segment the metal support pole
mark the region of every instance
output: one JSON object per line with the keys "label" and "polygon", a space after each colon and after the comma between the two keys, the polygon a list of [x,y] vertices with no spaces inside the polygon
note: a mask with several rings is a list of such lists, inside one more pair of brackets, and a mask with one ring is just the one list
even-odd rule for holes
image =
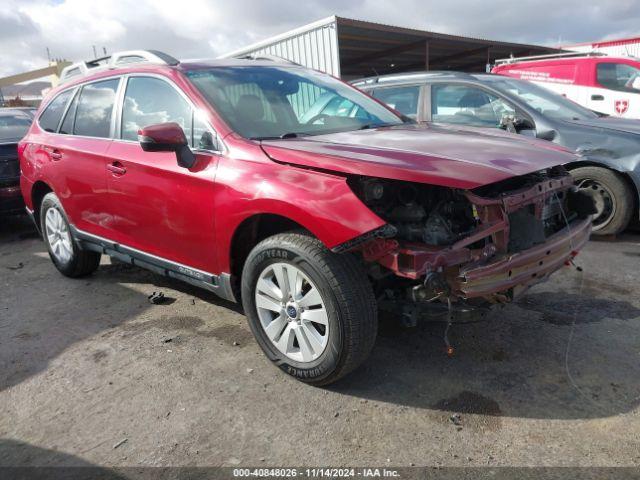
{"label": "metal support pole", "polygon": [[425,68],[424,66],[425,71],[429,71],[430,69],[430,55],[429,40],[426,40],[425,43]]}

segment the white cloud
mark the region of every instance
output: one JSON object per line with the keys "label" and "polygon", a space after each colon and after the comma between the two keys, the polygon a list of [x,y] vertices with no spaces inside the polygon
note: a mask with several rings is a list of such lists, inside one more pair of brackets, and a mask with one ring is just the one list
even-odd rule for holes
{"label": "white cloud", "polygon": [[533,0],[529,1],[495,0],[491,2],[430,0],[395,0],[391,2],[375,0],[241,0],[103,0],[98,2],[83,0],[4,0],[0,15],[0,39],[2,51],[1,76],[45,66],[47,46],[53,57],[61,57],[75,61],[91,58],[93,45],[101,52],[103,46],[109,51],[146,48],[163,50],[179,58],[213,57],[269,36],[333,14],[384,23],[464,35],[504,40],[550,44],[586,41],[640,33],[640,0],[601,0],[598,4],[590,5],[581,0]]}

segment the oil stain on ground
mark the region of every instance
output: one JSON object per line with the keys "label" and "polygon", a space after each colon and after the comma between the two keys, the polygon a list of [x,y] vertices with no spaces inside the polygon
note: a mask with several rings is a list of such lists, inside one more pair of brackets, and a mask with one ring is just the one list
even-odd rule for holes
{"label": "oil stain on ground", "polygon": [[108,354],[105,350],[97,350],[92,354],[92,358],[95,363],[99,363],[102,359],[106,358]]}
{"label": "oil stain on ground", "polygon": [[177,332],[183,333],[182,337],[195,336],[217,339],[228,345],[242,347],[253,341],[253,337],[249,329],[240,325],[230,324],[224,324],[211,329],[205,327],[205,323],[201,318],[193,316],[164,316],[156,320],[151,320],[139,323],[129,324],[125,324],[122,328],[132,336],[153,328],[164,331]]}
{"label": "oil stain on ground", "polygon": [[580,295],[573,293],[558,291],[560,292],[546,292],[530,294],[517,303],[521,308],[540,313],[542,321],[556,325],[571,325],[575,320],[575,324],[584,324],[600,322],[605,319],[632,320],[640,316],[640,310],[627,301],[610,298],[599,298],[585,291]]}
{"label": "oil stain on ground", "polygon": [[18,334],[12,337],[13,339],[26,341],[29,340],[36,340],[40,338],[40,336],[38,333],[34,333],[26,331]]}
{"label": "oil stain on ground", "polygon": [[468,427],[477,430],[487,430],[494,431],[500,429],[502,412],[498,403],[492,399],[471,391],[462,391],[456,396],[441,400],[432,405],[432,408],[446,412],[446,421],[450,421],[452,415],[456,417],[456,426]]}

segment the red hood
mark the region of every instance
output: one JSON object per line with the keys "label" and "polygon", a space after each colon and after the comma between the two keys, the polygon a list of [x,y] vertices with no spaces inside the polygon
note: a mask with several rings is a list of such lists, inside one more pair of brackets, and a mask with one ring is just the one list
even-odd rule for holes
{"label": "red hood", "polygon": [[281,162],[332,171],[469,189],[573,161],[577,158],[567,150],[552,143],[520,136],[485,132],[479,129],[467,128],[454,128],[431,125],[408,125],[404,126],[364,130],[288,139],[262,141],[262,148],[272,159]]}

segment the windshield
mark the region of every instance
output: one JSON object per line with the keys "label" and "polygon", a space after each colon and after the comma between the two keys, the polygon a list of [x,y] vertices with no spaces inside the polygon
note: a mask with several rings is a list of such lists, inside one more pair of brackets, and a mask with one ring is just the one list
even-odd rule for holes
{"label": "windshield", "polygon": [[520,80],[507,78],[499,78],[493,77],[491,84],[501,90],[509,93],[514,97],[524,102],[542,114],[551,118],[559,120],[581,120],[597,118],[597,114],[575,103],[560,95],[547,90],[532,83]]}
{"label": "windshield", "polygon": [[404,123],[401,118],[369,97],[326,74],[302,68],[269,66],[215,67],[207,69],[190,70],[187,74],[191,81],[207,99],[232,129],[246,138],[258,139],[291,137],[303,135],[313,135],[390,125],[398,125]]}
{"label": "windshield", "polygon": [[31,124],[32,120],[26,114],[18,113],[0,113],[0,142],[12,141],[24,137]]}

